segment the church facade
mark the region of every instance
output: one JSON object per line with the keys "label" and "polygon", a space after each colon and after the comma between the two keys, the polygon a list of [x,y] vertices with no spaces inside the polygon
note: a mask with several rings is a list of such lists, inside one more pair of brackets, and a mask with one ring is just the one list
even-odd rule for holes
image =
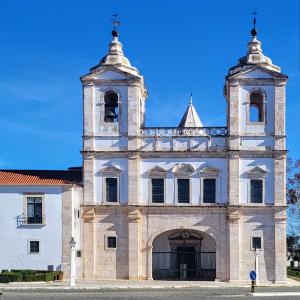
{"label": "church facade", "polygon": [[285,88],[288,77],[263,54],[257,32],[253,29],[246,56],[239,59],[238,64],[230,69],[225,79],[224,94],[227,104],[227,127],[204,127],[191,101],[177,128],[145,127],[145,105],[147,94],[143,77],[124,55],[117,31],[112,31],[113,38],[106,56],[86,75],[82,76],[84,117],[83,152],[83,198],[81,206],[81,224],[82,268],[79,276],[85,279],[131,279],[214,280],[236,282],[249,282],[249,272],[256,268],[261,282],[283,283],[286,279],[286,260],[285,169],[286,163],[285,128]]}

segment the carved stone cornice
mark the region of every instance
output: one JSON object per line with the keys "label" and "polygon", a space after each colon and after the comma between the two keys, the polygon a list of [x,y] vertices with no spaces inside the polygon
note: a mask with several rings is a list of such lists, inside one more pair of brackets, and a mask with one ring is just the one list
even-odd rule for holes
{"label": "carved stone cornice", "polygon": [[229,207],[228,209],[227,207],[226,218],[231,222],[235,222],[240,220],[240,208],[238,207]]}
{"label": "carved stone cornice", "polygon": [[275,206],[274,211],[274,221],[277,222],[285,222],[286,220],[286,209],[281,208],[283,207],[276,208]]}
{"label": "carved stone cornice", "polygon": [[229,150],[227,154],[228,158],[236,159],[240,157],[240,151],[238,150]]}
{"label": "carved stone cornice", "polygon": [[83,207],[82,210],[82,218],[84,222],[90,222],[94,220],[95,218],[95,206],[89,206],[87,207]]}
{"label": "carved stone cornice", "polygon": [[127,220],[128,218],[128,222],[133,223],[139,223],[141,219],[141,213],[139,209],[137,208],[131,208],[128,213]]}
{"label": "carved stone cornice", "polygon": [[285,78],[277,78],[279,79],[275,79],[275,85],[276,87],[285,86],[287,84],[287,80],[289,79]]}

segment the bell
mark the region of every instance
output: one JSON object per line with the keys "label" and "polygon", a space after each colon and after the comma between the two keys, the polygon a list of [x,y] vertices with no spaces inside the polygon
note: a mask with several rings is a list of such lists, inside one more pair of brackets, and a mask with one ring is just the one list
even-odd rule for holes
{"label": "bell", "polygon": [[115,113],[113,111],[109,111],[106,115],[106,118],[115,119],[117,117]]}

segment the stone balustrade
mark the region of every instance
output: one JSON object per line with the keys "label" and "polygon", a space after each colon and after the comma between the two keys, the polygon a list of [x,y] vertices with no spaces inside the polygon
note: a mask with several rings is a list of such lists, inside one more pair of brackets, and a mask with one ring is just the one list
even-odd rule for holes
{"label": "stone balustrade", "polygon": [[141,135],[144,136],[152,136],[150,137],[156,136],[160,137],[164,136],[168,137],[173,136],[203,136],[222,137],[226,137],[227,135],[227,127],[200,127],[190,128],[168,127],[144,127],[146,128],[141,128]]}

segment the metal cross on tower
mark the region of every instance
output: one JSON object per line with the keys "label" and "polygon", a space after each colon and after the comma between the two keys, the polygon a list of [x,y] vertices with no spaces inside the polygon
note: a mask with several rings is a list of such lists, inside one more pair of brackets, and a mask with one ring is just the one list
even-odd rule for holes
{"label": "metal cross on tower", "polygon": [[117,30],[117,27],[120,26],[121,22],[117,19],[118,15],[118,14],[115,13],[111,16],[113,17],[112,22],[113,26],[113,30]]}

